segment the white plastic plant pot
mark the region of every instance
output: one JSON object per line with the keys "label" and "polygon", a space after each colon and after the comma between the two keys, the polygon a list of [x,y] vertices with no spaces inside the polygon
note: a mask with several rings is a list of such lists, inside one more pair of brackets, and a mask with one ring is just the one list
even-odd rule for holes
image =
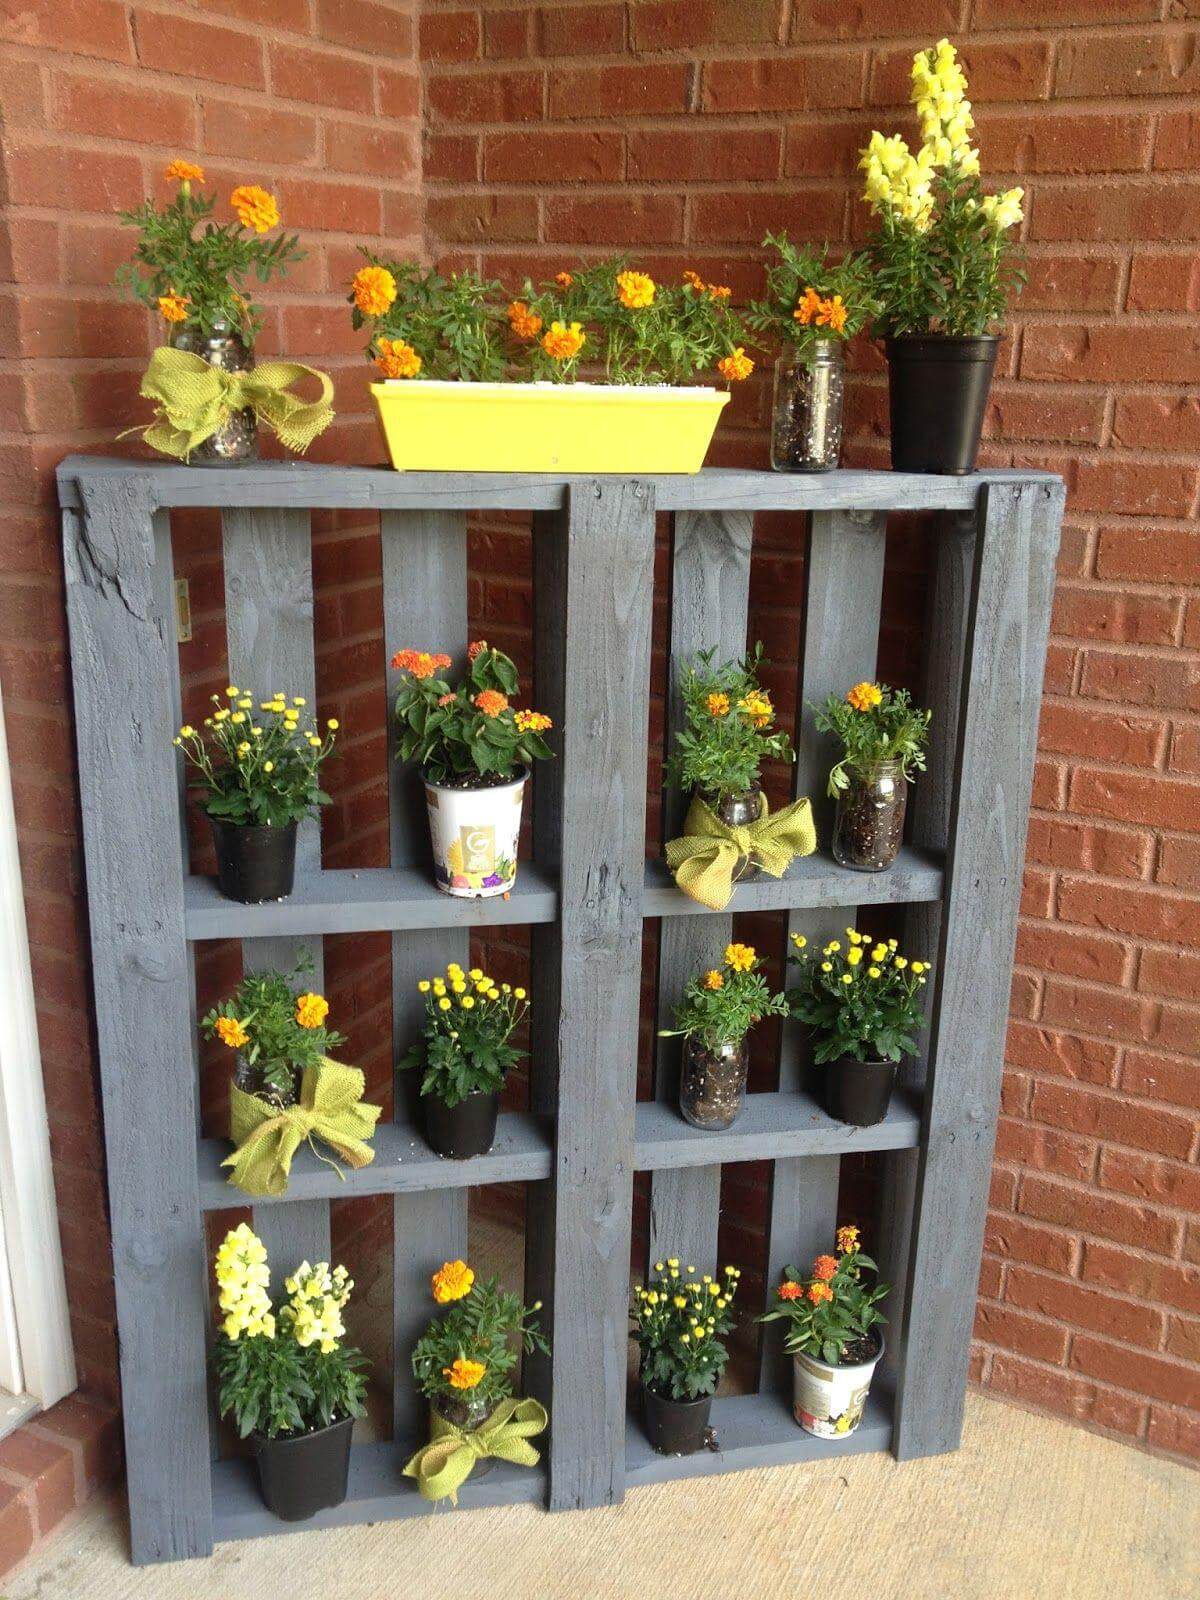
{"label": "white plastic plant pot", "polygon": [[513,781],[493,787],[472,789],[448,788],[425,781],[425,789],[437,886],[449,895],[467,898],[493,897],[510,891],[516,879],[518,841],[527,771],[523,769]]}
{"label": "white plastic plant pot", "polygon": [[852,1433],[860,1424],[874,1371],[884,1352],[882,1337],[878,1353],[867,1362],[852,1365],[832,1366],[806,1353],[796,1354],[793,1359],[795,1419],[804,1430],[820,1438],[837,1439]]}

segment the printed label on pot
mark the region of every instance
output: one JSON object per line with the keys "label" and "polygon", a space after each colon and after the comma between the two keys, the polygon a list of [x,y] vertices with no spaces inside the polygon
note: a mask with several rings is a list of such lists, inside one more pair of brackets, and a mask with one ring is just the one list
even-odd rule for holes
{"label": "printed label on pot", "polygon": [[879,1358],[867,1363],[840,1368],[831,1367],[803,1354],[794,1356],[794,1414],[801,1427],[818,1437],[834,1439],[852,1432],[861,1420],[874,1370]]}
{"label": "printed label on pot", "polygon": [[507,892],[515,882],[517,849],[524,784],[524,779],[493,789],[466,790],[426,787],[436,882],[443,891],[460,897],[487,897]]}

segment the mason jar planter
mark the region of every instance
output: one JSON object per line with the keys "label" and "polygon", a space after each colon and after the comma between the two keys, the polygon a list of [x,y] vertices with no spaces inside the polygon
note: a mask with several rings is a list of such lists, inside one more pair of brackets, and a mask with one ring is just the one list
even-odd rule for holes
{"label": "mason jar planter", "polygon": [[[233,414],[190,453],[187,464],[191,466],[227,465],[257,461],[259,456],[257,419],[252,408],[245,408]],[[254,366],[253,351],[232,324],[218,320],[207,336],[199,327],[180,324],[170,340],[174,347],[198,355],[210,365],[231,372],[250,371]]]}
{"label": "mason jar planter", "polygon": [[494,1144],[497,1127],[499,1092],[475,1091],[451,1108],[436,1093],[422,1094],[421,1099],[428,1143],[437,1154],[447,1159],[462,1160],[488,1153]]}
{"label": "mason jar planter", "polygon": [[240,825],[209,815],[217,859],[219,891],[227,898],[244,904],[255,904],[283,900],[293,890],[297,830],[298,824],[294,821],[278,827],[267,825]]}
{"label": "mason jar planter", "polygon": [[859,871],[874,872],[885,870],[892,865],[902,844],[908,783],[902,761],[879,761],[866,770],[847,768],[848,786],[837,795],[832,844],[833,855],[840,865]]}
{"label": "mason jar planter", "polygon": [[346,1499],[353,1419],[345,1418],[309,1433],[269,1437],[259,1434],[251,1434],[262,1497],[269,1510],[282,1521],[295,1522],[307,1520],[319,1511],[340,1505]]}
{"label": "mason jar planter", "polygon": [[834,1366],[806,1353],[797,1353],[793,1358],[793,1411],[796,1422],[807,1432],[823,1439],[837,1439],[854,1432],[861,1421],[873,1374],[884,1353],[884,1339],[876,1328],[857,1344],[869,1347],[863,1358]]}
{"label": "mason jar planter", "polygon": [[[758,820],[761,813],[762,803],[762,792],[760,784],[756,783],[746,791],[736,794],[706,794],[704,798],[710,809],[729,827],[745,827]],[[739,855],[731,876],[733,884],[754,880],[759,874],[759,868],[748,855]]]}
{"label": "mason jar planter", "polygon": [[267,1066],[278,1067],[278,1063],[249,1062],[239,1051],[237,1056],[233,1077],[234,1085],[245,1093],[281,1107],[294,1105],[298,1098],[301,1073],[293,1068],[287,1069],[290,1081],[286,1087],[281,1087],[278,1082],[280,1075],[278,1071],[273,1074],[277,1082],[271,1083],[266,1076]]}
{"label": "mason jar planter", "polygon": [[887,339],[892,470],[959,475],[975,469],[981,432],[1000,341],[995,336],[899,335]]}
{"label": "mason jar planter", "polygon": [[529,770],[523,767],[515,777],[488,786],[460,787],[424,780],[433,854],[435,882],[444,893],[462,898],[486,898],[509,893],[517,875],[517,855],[523,800]]}
{"label": "mason jar planter", "polygon": [[898,1072],[898,1062],[844,1056],[825,1065],[825,1098],[827,1112],[838,1121],[855,1126],[873,1126],[883,1121],[888,1111]]}
{"label": "mason jar planter", "polygon": [[640,1385],[644,1426],[647,1439],[653,1449],[662,1455],[683,1456],[696,1453],[707,1444],[713,1395],[706,1395],[690,1400],[677,1400],[661,1394],[643,1381]]}
{"label": "mason jar planter", "polygon": [[[430,1399],[430,1411],[463,1432],[473,1432],[487,1421],[492,1409],[488,1402],[474,1390],[463,1390],[452,1395],[438,1394]],[[471,1472],[471,1479],[476,1482],[491,1472],[495,1464],[494,1458],[484,1457],[476,1461]]]}
{"label": "mason jar planter", "polygon": [[696,1034],[684,1037],[680,1090],[680,1109],[685,1120],[694,1127],[708,1131],[721,1131],[731,1126],[743,1109],[747,1077],[747,1052],[745,1040],[724,1042],[710,1049]]}
{"label": "mason jar planter", "polygon": [[842,440],[844,389],[844,347],[840,339],[820,339],[803,352],[792,348],[775,361],[772,419],[771,466],[775,471],[824,472],[838,467]]}

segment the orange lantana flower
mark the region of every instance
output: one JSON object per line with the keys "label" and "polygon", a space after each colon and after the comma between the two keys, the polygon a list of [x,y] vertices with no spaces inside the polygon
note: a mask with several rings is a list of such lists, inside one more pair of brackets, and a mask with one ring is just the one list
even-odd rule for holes
{"label": "orange lantana flower", "polygon": [[357,271],[352,281],[352,296],[357,309],[366,316],[377,317],[384,315],[395,301],[397,292],[395,277],[387,268],[376,265],[365,265]]}
{"label": "orange lantana flower", "polygon": [[406,650],[399,651],[393,656],[391,664],[394,669],[408,671],[413,677],[423,680],[433,676],[434,672],[448,668],[451,664],[451,659],[448,655]]}
{"label": "orange lantana flower", "polygon": [[507,314],[512,331],[520,340],[533,340],[543,326],[541,317],[531,311],[526,302],[515,300],[507,307]]}
{"label": "orange lantana flower", "polygon": [[377,349],[375,364],[385,378],[398,379],[408,379],[416,377],[422,369],[422,358],[411,345],[400,339],[392,340],[381,338],[376,341]]}
{"label": "orange lantana flower", "polygon": [[191,302],[188,298],[172,292],[166,295],[158,297],[158,308],[163,318],[169,322],[176,323],[186,320],[188,307]]}
{"label": "orange lantana flower", "polygon": [[755,362],[745,354],[744,347],[737,346],[732,353],[718,361],[717,368],[720,375],[730,382],[741,381],[749,377],[754,369]]}
{"label": "orange lantana flower", "polygon": [[473,697],[473,704],[488,717],[494,717],[498,715],[509,707],[508,697],[499,691],[486,688]]}
{"label": "orange lantana flower", "polygon": [[200,166],[182,159],[176,158],[169,163],[164,172],[164,177],[169,181],[184,183],[196,182],[203,183],[205,179],[204,169]]}
{"label": "orange lantana flower", "polygon": [[275,197],[257,185],[244,185],[234,189],[230,197],[230,202],[242,225],[260,234],[278,225],[280,218]]}
{"label": "orange lantana flower", "polygon": [[531,710],[526,709],[515,711],[514,720],[519,732],[541,732],[549,730],[553,726],[552,719],[547,715]]}
{"label": "orange lantana flower", "polygon": [[800,1284],[786,1280],[779,1288],[778,1295],[781,1300],[792,1301],[801,1297],[804,1291]]}
{"label": "orange lantana flower", "polygon": [[564,361],[570,360],[577,356],[586,342],[586,337],[579,322],[574,320],[569,326],[555,319],[548,331],[542,336],[541,345],[546,354],[557,360]]}
{"label": "orange lantana flower", "polygon": [[817,1281],[809,1285],[806,1296],[813,1305],[818,1305],[831,1301],[833,1297],[833,1292],[828,1283]]}
{"label": "orange lantana flower", "polygon": [[486,639],[480,639],[469,643],[467,653],[468,659],[473,662],[478,656],[481,653],[488,648]]}
{"label": "orange lantana flower", "polygon": [[860,1234],[858,1227],[851,1225],[846,1225],[837,1230],[836,1240],[838,1251],[844,1254],[852,1252],[858,1248]]}
{"label": "orange lantana flower", "polygon": [[828,1282],[835,1276],[837,1269],[837,1261],[835,1257],[827,1254],[817,1256],[813,1264],[813,1274],[819,1281]]}

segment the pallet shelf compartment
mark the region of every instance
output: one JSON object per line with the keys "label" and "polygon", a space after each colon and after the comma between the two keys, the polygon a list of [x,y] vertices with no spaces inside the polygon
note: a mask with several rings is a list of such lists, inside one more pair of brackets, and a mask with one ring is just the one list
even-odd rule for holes
{"label": "pallet shelf compartment", "polygon": [[[427,1316],[429,1270],[466,1248],[468,1190],[498,1181],[527,1184],[526,1292],[544,1301],[553,1354],[525,1361],[525,1383],[553,1418],[542,1466],[531,1472],[504,1466],[463,1489],[462,1508],[536,1501],[553,1509],[610,1504],[639,1483],[887,1447],[901,1459],[955,1449],[958,1439],[998,1097],[1019,884],[1062,498],[1062,483],[1046,473],[984,472],[957,479],[856,471],[807,477],[734,470],[646,480],[423,474],[278,462],[217,470],[72,457],[59,476],[121,1358],[133,1560],[138,1563],[208,1554],[215,1540],[291,1530],[266,1513],[245,1460],[219,1460],[204,1367],[210,1316],[204,1218],[239,1201],[219,1165],[228,1145],[199,1137],[194,945],[236,937],[248,968],[285,963],[307,948],[320,972],[325,934],[391,933],[393,1042],[398,1055],[421,1022],[416,979],[452,959],[467,961],[471,929],[524,923],[532,932],[530,1112],[503,1115],[494,1152],[465,1164],[438,1160],[411,1125],[408,1079],[397,1078],[393,1122],[378,1129],[374,1164],[342,1180],[302,1149],[286,1196],[251,1208],[280,1278],[301,1258],[328,1255],[331,1199],[390,1194],[393,1214],[393,1439],[353,1445],[350,1498],[311,1526],[402,1518],[429,1510],[399,1469],[425,1428],[406,1357]],[[296,893],[280,905],[239,907],[187,872],[182,763],[170,744],[182,700],[174,626],[171,509],[194,506],[221,513],[229,670],[235,681],[314,694],[311,511],[378,512],[385,622],[378,681],[391,704],[393,650],[421,639],[441,648],[467,638],[466,513],[476,508],[533,512],[535,702],[554,717],[562,751],[534,783],[534,853],[509,900],[462,901],[439,894],[428,877],[423,796],[412,774],[388,759],[391,866],[367,871],[322,871],[317,824],[300,828]],[[673,513],[667,737],[679,723],[679,665],[699,647],[735,655],[746,645],[753,511],[809,517],[796,779],[827,842],[826,750],[812,729],[810,704],[875,671],[888,511],[936,512],[924,701],[935,709],[929,768],[914,791],[910,843],[888,874],[848,873],[821,850],[785,875],[739,886],[727,911],[710,914],[681,896],[644,846],[655,515]],[[749,1159],[771,1163],[766,1273],[829,1245],[843,1155],[875,1150],[884,1166],[878,1259],[893,1285],[887,1350],[862,1427],[844,1441],[813,1441],[792,1422],[778,1331],[762,1339],[756,1392],[714,1402],[721,1451],[682,1460],[654,1457],[627,1407],[627,1316],[634,1171],[651,1172],[650,1251],[715,1262],[722,1166]],[[737,912],[777,911],[784,930],[825,938],[870,905],[901,907],[907,947],[936,958],[926,1036],[887,1120],[872,1130],[834,1124],[812,1097],[799,1029],[784,1028],[776,1089],[754,1095],[730,1132],[705,1135],[685,1125],[674,1106],[677,1043],[659,1049],[654,1102],[635,1103],[643,924],[659,917],[659,1022],[695,968],[719,958]]]}

